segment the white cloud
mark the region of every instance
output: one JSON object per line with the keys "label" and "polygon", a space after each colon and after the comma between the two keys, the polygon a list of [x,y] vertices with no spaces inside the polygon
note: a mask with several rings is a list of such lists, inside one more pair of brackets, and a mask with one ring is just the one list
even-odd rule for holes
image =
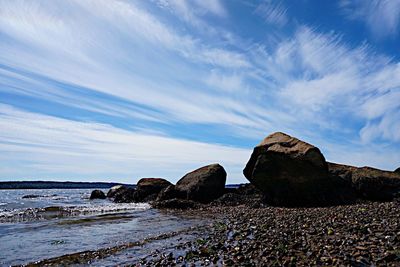
{"label": "white cloud", "polygon": [[340,5],[348,19],[359,20],[365,23],[370,30],[374,36],[380,38],[397,35],[399,33],[400,19],[400,0],[371,0],[367,1],[361,0],[356,0],[352,1],[348,0],[341,0]]}
{"label": "white cloud", "polygon": [[289,19],[287,13],[287,8],[285,8],[282,2],[278,1],[265,0],[255,9],[255,13],[261,16],[268,24],[275,25],[281,27],[285,26],[288,23]]}
{"label": "white cloud", "polygon": [[195,0],[194,2],[200,7],[206,10],[211,13],[222,17],[227,16],[227,12],[224,7],[220,0]]}
{"label": "white cloud", "polygon": [[[71,13],[63,13],[53,6],[45,6],[33,1],[27,7],[22,0],[4,4],[4,12],[7,16],[1,17],[2,23],[0,29],[23,43],[28,49],[22,49],[13,45],[1,44],[0,61],[19,70],[29,70],[34,73],[42,73],[58,81],[73,85],[78,85],[158,110],[172,120],[181,120],[199,123],[219,123],[246,126],[254,123],[239,115],[230,113],[232,99],[228,96],[214,97],[171,81],[168,77],[180,73],[186,79],[197,75],[196,70],[189,69],[185,64],[181,65],[177,54],[194,61],[229,68],[250,67],[244,55],[219,48],[209,47],[190,37],[179,34],[162,23],[149,13],[131,4],[119,1],[78,1],[76,4],[84,7],[73,6],[74,18],[67,17]],[[63,26],[63,30],[57,31],[57,27],[49,29],[40,26],[52,22],[44,18],[56,18]],[[41,87],[38,95],[54,101],[57,88],[48,88],[47,95]],[[126,114],[127,110],[120,108],[113,110],[117,106],[104,108],[104,104],[95,109],[107,112]],[[79,105],[93,110],[96,104],[90,99],[88,104],[83,101],[71,101],[70,105]],[[28,38],[25,34],[25,24],[29,21],[36,26],[29,30]],[[70,92],[63,91],[61,97],[67,100],[73,98]],[[61,1],[59,9],[66,3]],[[200,77],[193,77],[198,83]],[[120,42],[112,41],[121,39],[125,40]],[[189,81],[190,86],[197,83]],[[18,14],[20,6],[23,12]],[[25,19],[25,12],[30,15]],[[147,69],[143,75],[138,74]],[[151,60],[162,60],[158,63]],[[146,114],[154,118],[154,114]],[[164,61],[169,66],[163,66]],[[241,101],[235,104],[237,108]],[[171,56],[170,51],[176,53]],[[157,75],[149,78],[148,75]],[[20,17],[26,22],[22,23]],[[67,5],[73,5],[73,1]]]}
{"label": "white cloud", "polygon": [[1,168],[6,169],[10,161],[18,161],[10,173],[2,172],[1,178],[12,178],[18,174],[25,175],[25,178],[55,178],[51,176],[63,173],[64,176],[93,178],[135,183],[140,177],[165,177],[174,182],[186,173],[194,168],[207,164],[218,162],[224,166],[229,174],[228,182],[233,183],[243,181],[242,170],[251,152],[250,150],[214,144],[209,144],[140,132],[136,132],[119,129],[106,124],[102,124],[91,122],[80,122],[27,112],[4,105],[0,105],[0,126],[2,130],[0,134]]}
{"label": "white cloud", "polygon": [[[387,57],[373,53],[368,46],[350,47],[343,43],[340,36],[333,33],[321,34],[312,29],[305,27],[300,27],[294,37],[278,42],[274,49],[260,48],[255,53],[254,57],[264,60],[264,64],[259,65],[271,79],[270,87],[275,89],[276,94],[274,99],[280,104],[280,109],[284,109],[294,117],[299,118],[299,122],[309,126],[317,125],[323,129],[328,129],[344,135],[353,122],[370,125],[363,130],[363,139],[371,142],[376,138],[382,138],[397,143],[397,123],[392,112],[400,107],[399,91],[400,87],[399,63],[395,62]],[[365,130],[376,124],[381,127],[374,127],[376,134],[369,134],[370,138],[366,138]],[[388,122],[392,121],[392,127]]]}
{"label": "white cloud", "polygon": [[[305,26],[297,27],[294,35],[273,36],[263,43],[241,39],[225,29],[216,29],[207,19],[230,19],[223,6],[202,6],[204,2],[171,1],[167,3],[179,17],[164,14],[165,9],[151,8],[149,2],[105,1],[48,1],[45,5],[38,1],[1,1],[0,31],[6,39],[0,45],[0,72],[1,92],[23,95],[116,117],[155,123],[193,125],[200,127],[216,127],[231,137],[257,141],[271,132],[284,131],[299,137],[308,136],[311,143],[327,133],[344,137],[336,143],[357,147],[356,155],[382,140],[398,146],[399,105],[400,65],[384,55],[376,54],[368,45],[348,46],[337,33],[323,33]],[[287,24],[287,12],[283,5],[265,1],[272,22],[282,25]],[[73,166],[73,158],[62,158],[50,166],[54,169],[64,166],[62,160]],[[23,145],[7,145],[7,151],[23,151]],[[53,149],[51,153],[70,153],[66,144],[57,152]],[[36,162],[28,166],[45,168],[47,162]],[[120,159],[130,155],[114,151],[113,155]],[[329,149],[332,161],[340,155]],[[116,169],[103,164],[104,170],[115,171]],[[126,138],[114,132],[112,128],[113,138]],[[366,143],[367,148],[361,149],[360,140]],[[373,152],[368,162],[380,154]],[[141,129],[142,136],[152,136]],[[94,170],[102,159],[93,163]],[[130,168],[124,163],[118,169]],[[70,89],[79,86],[78,92]],[[142,129],[143,125],[131,127]],[[103,152],[90,149],[94,153]],[[114,144],[118,148],[124,145]]]}
{"label": "white cloud", "polygon": [[237,74],[226,75],[222,73],[220,73],[216,70],[212,70],[209,77],[205,80],[209,86],[218,90],[221,90],[229,92],[239,91],[244,90],[246,89],[246,85],[244,83],[243,78],[241,75]]}

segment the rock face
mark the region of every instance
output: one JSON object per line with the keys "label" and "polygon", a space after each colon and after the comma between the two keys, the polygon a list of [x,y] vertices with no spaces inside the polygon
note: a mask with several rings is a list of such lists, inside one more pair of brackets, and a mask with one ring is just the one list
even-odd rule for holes
{"label": "rock face", "polygon": [[238,206],[240,205],[253,208],[258,208],[264,205],[263,196],[261,191],[257,189],[254,185],[250,184],[243,184],[236,188],[230,188],[229,190],[225,190],[225,194],[219,198],[210,203],[213,206]]}
{"label": "rock face", "polygon": [[123,187],[118,190],[117,191],[114,196],[114,202],[119,203],[128,203],[135,202],[135,200],[134,196],[135,190],[134,188]]}
{"label": "rock face", "polygon": [[99,190],[94,190],[91,192],[90,199],[105,199],[106,197],[106,196],[103,191]]}
{"label": "rock face", "polygon": [[107,193],[107,198],[114,198],[117,193],[121,191],[126,189],[126,187],[122,185],[117,185],[112,187],[111,187],[109,191]]}
{"label": "rock face", "polygon": [[160,178],[143,178],[138,181],[136,190],[134,194],[134,198],[135,202],[146,202],[151,201],[156,199],[158,194],[160,193],[160,191],[169,186],[172,185],[170,182],[164,179]]}
{"label": "rock face", "polygon": [[120,203],[139,202],[149,202],[155,200],[160,191],[165,188],[172,184],[166,180],[161,178],[143,178],[138,181],[136,188],[130,188],[123,186],[118,186],[111,188],[107,195],[107,197],[114,198],[114,202]]}
{"label": "rock face", "polygon": [[227,173],[222,166],[218,164],[212,164],[207,166],[202,167],[187,174],[179,180],[175,186],[169,186],[160,192],[156,201],[161,201],[175,198],[180,199],[190,200],[203,203],[208,203],[224,194]]}
{"label": "rock face", "polygon": [[350,201],[351,193],[345,180],[338,179],[329,175],[328,166],[323,155],[317,147],[283,133],[278,132],[268,136],[258,145],[254,149],[250,159],[247,164],[243,172],[246,178],[259,189],[264,193],[266,202],[272,205],[285,206],[314,206],[338,204]]}
{"label": "rock face", "polygon": [[338,176],[345,180],[350,182],[360,198],[371,200],[388,201],[392,200],[395,197],[399,196],[400,192],[400,174],[395,172],[381,170],[369,167],[363,167],[359,168],[340,164],[329,163],[329,172],[333,175]]}

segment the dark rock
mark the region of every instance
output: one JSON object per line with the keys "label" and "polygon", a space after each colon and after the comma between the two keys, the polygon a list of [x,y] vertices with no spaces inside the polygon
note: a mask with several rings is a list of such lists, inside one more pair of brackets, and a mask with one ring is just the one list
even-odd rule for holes
{"label": "dark rock", "polygon": [[117,192],[114,197],[114,202],[117,203],[128,203],[135,202],[135,198],[134,194],[136,190],[133,188],[124,187],[117,191]]}
{"label": "dark rock", "polygon": [[241,184],[237,189],[237,193],[243,195],[249,195],[259,194],[263,193],[252,184],[250,183],[246,183],[248,184]]}
{"label": "dark rock", "polygon": [[174,187],[170,186],[164,190],[159,194],[158,201],[163,200],[174,198],[184,199],[191,200],[203,203],[208,203],[224,194],[225,188],[226,176],[226,172],[222,166],[218,164],[212,164],[198,169],[191,172],[187,174],[177,182],[177,183]]}
{"label": "dark rock", "polygon": [[202,167],[187,174],[177,182],[175,188],[178,192],[186,194],[186,199],[206,203],[211,201],[221,196],[224,192],[226,180],[227,173],[221,165],[217,164],[214,164]]}
{"label": "dark rock", "polygon": [[43,211],[48,212],[62,212],[64,210],[63,207],[55,206],[51,206],[43,208]]}
{"label": "dark rock", "polygon": [[370,200],[390,201],[400,193],[400,174],[394,172],[381,170],[369,167],[360,167],[362,168],[340,164],[330,163],[328,164],[329,172],[333,175],[335,175],[351,183],[353,188],[355,189],[359,197]]}
{"label": "dark rock", "polygon": [[120,203],[141,202],[147,202],[154,201],[157,197],[160,191],[172,184],[166,180],[161,178],[143,178],[138,181],[136,188],[130,188],[123,186],[119,186],[111,188],[108,194],[108,197],[114,198],[114,202]]}
{"label": "dark rock", "polygon": [[118,192],[121,192],[127,189],[127,187],[122,185],[118,185],[111,187],[107,194],[107,198],[114,198]]}
{"label": "dark rock", "polygon": [[237,187],[231,187],[225,188],[224,193],[225,194],[233,193],[234,194],[246,195],[261,194],[261,191],[255,187],[255,186],[250,183],[245,183],[247,184],[241,184]]}
{"label": "dark rock", "polygon": [[137,202],[146,202],[151,201],[156,199],[158,194],[160,193],[160,191],[169,186],[172,185],[170,182],[164,179],[160,178],[143,178],[138,181],[136,190],[134,193],[134,201]]}
{"label": "dark rock", "polygon": [[239,188],[231,187],[226,187],[224,190],[224,194],[228,194],[231,193],[236,194],[238,189]]}
{"label": "dark rock", "polygon": [[393,172],[400,174],[400,167],[398,168]]}
{"label": "dark rock", "polygon": [[35,195],[31,194],[33,195],[25,195],[21,198],[25,199],[29,199],[43,197],[45,196],[41,195]]}
{"label": "dark rock", "polygon": [[139,202],[148,203],[156,200],[158,195],[159,194],[151,194],[136,202]]}
{"label": "dark rock", "polygon": [[94,190],[91,192],[90,199],[106,199],[106,196],[103,191],[99,190]]}
{"label": "dark rock", "polygon": [[177,198],[185,198],[185,195],[183,194],[179,194],[181,193],[176,190],[175,189],[175,185],[171,185],[161,190],[157,197],[156,201],[160,201]]}
{"label": "dark rock", "polygon": [[217,199],[210,203],[213,206],[235,206],[244,205],[251,208],[264,206],[264,198],[261,191],[257,189],[254,185],[250,184],[241,184],[238,188],[234,188],[236,191],[231,190],[226,193]]}
{"label": "dark rock", "polygon": [[200,206],[200,204],[196,202],[191,200],[181,199],[173,198],[175,199],[171,199],[160,201],[155,202],[152,204],[153,208],[164,209],[189,209],[196,208]]}
{"label": "dark rock", "polygon": [[236,188],[225,188],[225,193],[220,197],[216,199],[209,204],[212,206],[232,206],[245,205],[249,207],[254,207],[254,206],[258,207],[263,206],[263,196],[261,191],[257,189],[254,185],[249,183],[245,184],[238,185],[240,186]]}
{"label": "dark rock", "polygon": [[349,201],[353,198],[350,187],[342,180],[338,180],[337,177],[329,175],[327,164],[324,157],[318,148],[312,145],[283,133],[278,132],[268,136],[258,145],[254,149],[250,159],[247,164],[243,172],[247,179],[254,185],[264,193],[267,203],[280,206],[317,206],[330,205],[342,203]]}

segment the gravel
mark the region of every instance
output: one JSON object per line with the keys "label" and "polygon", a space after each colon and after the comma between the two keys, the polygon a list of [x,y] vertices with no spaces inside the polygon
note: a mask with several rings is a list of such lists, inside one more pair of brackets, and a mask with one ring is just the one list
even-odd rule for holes
{"label": "gravel", "polygon": [[318,208],[303,208],[253,207],[246,205],[232,207],[212,206],[200,209],[185,211],[205,217],[210,218],[210,222],[197,240],[178,243],[172,251],[167,253],[159,252],[140,259],[134,266],[300,266],[400,266],[400,203],[396,201],[382,203],[371,202],[352,205]]}

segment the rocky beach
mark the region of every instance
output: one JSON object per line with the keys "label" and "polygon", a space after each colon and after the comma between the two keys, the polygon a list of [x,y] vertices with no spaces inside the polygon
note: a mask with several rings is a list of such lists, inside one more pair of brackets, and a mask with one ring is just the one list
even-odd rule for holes
{"label": "rocky beach", "polygon": [[[180,242],[163,251],[156,250],[146,256],[135,260],[133,266],[195,266],[199,265],[226,266],[400,266],[400,203],[398,198],[400,190],[400,176],[397,170],[392,172],[366,167],[360,168],[327,162],[318,148],[284,133],[274,133],[265,138],[254,150],[244,170],[244,174],[251,183],[242,185],[237,188],[225,188],[227,174],[222,166],[214,164],[200,168],[185,175],[174,185],[161,178],[145,178],[139,181],[136,189],[117,187],[112,188],[107,195],[118,202],[150,202],[153,207],[164,211],[196,215],[207,219],[208,223],[192,230],[197,233],[196,240]],[[93,192],[94,198],[100,192]]]}
{"label": "rocky beach", "polygon": [[140,267],[245,266],[277,266],[400,267],[400,0],[31,0],[0,0],[0,266],[136,266]]}
{"label": "rocky beach", "polygon": [[[206,220],[203,224],[180,231],[152,237],[141,241],[103,249],[72,254],[29,264],[29,266],[78,265],[92,264],[96,266],[101,264],[132,266],[400,266],[400,221],[399,216],[400,202],[396,200],[384,202],[361,201],[355,204],[328,207],[298,208],[272,207],[257,203],[252,195],[228,203],[221,200],[208,204],[199,204],[196,208],[183,209],[163,209],[163,213],[174,215],[200,217]],[[140,257],[129,257],[133,254],[132,249],[146,251],[147,244],[155,241],[160,242],[161,245],[154,246]],[[114,257],[118,260],[110,263],[106,260]],[[120,255],[128,256],[122,260]]]}
{"label": "rocky beach", "polygon": [[345,206],[341,206],[317,208],[284,208],[272,207],[254,208],[247,206],[225,207],[210,207],[200,211],[187,211],[199,213],[212,219],[210,224],[203,230],[196,240],[177,244],[168,251],[157,251],[137,261],[133,266],[292,266],[400,266],[400,222],[399,215],[400,203],[395,201],[386,203],[368,202]]}
{"label": "rocky beach", "polygon": [[[272,133],[255,147],[243,172],[249,183],[227,188],[226,183],[228,174],[220,164],[207,165],[185,174],[175,185],[163,178],[141,178],[134,188],[116,184],[106,192],[100,189],[93,190],[87,197],[90,203],[114,203],[112,208],[121,213],[106,213],[73,220],[69,219],[73,207],[47,207],[34,214],[34,219],[41,219],[40,213],[50,212],[50,216],[56,224],[81,226],[90,225],[91,229],[109,238],[99,246],[88,245],[89,250],[70,247],[76,253],[67,253],[22,264],[29,266],[79,265],[110,266],[116,265],[137,266],[400,266],[400,171],[387,171],[366,167],[357,167],[327,162],[317,147],[283,133]],[[125,224],[126,230],[135,228],[138,238],[123,231],[117,242],[112,242],[113,233]],[[36,200],[47,196],[30,194],[20,197],[25,200]],[[138,207],[148,211],[138,213]],[[122,205],[148,205],[144,206],[126,206]],[[74,209],[82,213],[85,209]],[[136,220],[143,223],[132,224]],[[58,197],[55,193],[49,197]],[[136,212],[125,212],[132,209]],[[70,230],[64,229],[67,235]]]}

